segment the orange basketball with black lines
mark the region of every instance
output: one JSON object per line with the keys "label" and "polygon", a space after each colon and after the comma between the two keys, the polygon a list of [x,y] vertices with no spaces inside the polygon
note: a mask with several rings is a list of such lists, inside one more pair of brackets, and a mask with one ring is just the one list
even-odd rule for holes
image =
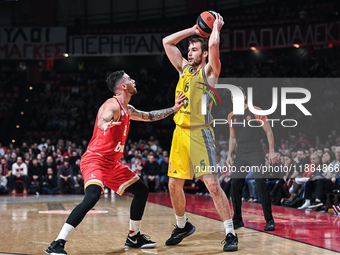
{"label": "orange basketball with black lines", "polygon": [[198,29],[203,36],[206,37],[210,36],[211,33],[213,28],[213,25],[215,21],[216,17],[216,13],[213,11],[203,11],[199,16],[196,22],[197,26]]}

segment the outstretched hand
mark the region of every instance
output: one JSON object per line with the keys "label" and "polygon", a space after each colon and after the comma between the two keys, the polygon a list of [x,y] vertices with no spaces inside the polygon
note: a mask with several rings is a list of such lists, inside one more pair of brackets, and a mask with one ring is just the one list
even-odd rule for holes
{"label": "outstretched hand", "polygon": [[115,122],[112,120],[108,122],[105,122],[102,126],[104,132],[104,136],[106,135],[106,131],[110,128],[112,128],[114,126],[122,124],[122,122]]}
{"label": "outstretched hand", "polygon": [[181,92],[179,92],[177,98],[175,102],[175,106],[174,104],[173,108],[176,113],[183,105],[183,100],[187,97]]}

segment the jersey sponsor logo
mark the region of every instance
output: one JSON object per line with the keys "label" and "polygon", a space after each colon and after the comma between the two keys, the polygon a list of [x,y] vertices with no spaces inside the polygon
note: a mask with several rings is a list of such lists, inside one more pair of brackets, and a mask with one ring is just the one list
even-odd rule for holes
{"label": "jersey sponsor logo", "polygon": [[116,152],[123,152],[124,148],[125,145],[123,144],[122,146],[120,140],[119,142],[114,150]]}
{"label": "jersey sponsor logo", "polygon": [[96,178],[96,176],[92,174],[91,175],[89,178],[89,179]]}
{"label": "jersey sponsor logo", "polygon": [[176,170],[172,173],[177,174],[177,171]]}
{"label": "jersey sponsor logo", "polygon": [[180,113],[185,114],[191,114],[191,112],[185,110],[184,112],[184,110],[180,110]]}
{"label": "jersey sponsor logo", "polygon": [[189,104],[189,100],[186,96],[185,99],[183,101],[183,107],[185,110],[188,106]]}

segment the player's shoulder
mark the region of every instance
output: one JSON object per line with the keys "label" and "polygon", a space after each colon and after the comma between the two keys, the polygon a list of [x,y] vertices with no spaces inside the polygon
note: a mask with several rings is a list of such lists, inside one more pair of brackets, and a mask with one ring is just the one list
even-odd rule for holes
{"label": "player's shoulder", "polygon": [[112,109],[113,110],[121,109],[120,108],[120,106],[116,97],[112,97],[112,98],[107,99],[103,104],[104,107],[108,107]]}
{"label": "player's shoulder", "polygon": [[190,68],[191,68],[193,67],[188,64],[190,63],[183,63],[181,72],[179,73],[183,74],[187,73],[186,72],[190,70]]}
{"label": "player's shoulder", "polygon": [[104,103],[104,104],[108,104],[119,105],[118,100],[115,96],[114,97],[108,98]]}

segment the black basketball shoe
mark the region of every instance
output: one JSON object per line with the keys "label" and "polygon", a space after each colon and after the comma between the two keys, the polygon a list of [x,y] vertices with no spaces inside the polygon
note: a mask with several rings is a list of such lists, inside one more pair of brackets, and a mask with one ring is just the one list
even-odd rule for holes
{"label": "black basketball shoe", "polygon": [[63,255],[67,254],[65,250],[64,251],[65,243],[67,241],[60,239],[57,240],[52,242],[48,248],[45,252],[48,254],[53,255]]}
{"label": "black basketball shoe", "polygon": [[185,228],[179,228],[176,224],[176,228],[173,231],[171,237],[167,240],[165,244],[168,245],[176,245],[180,243],[185,237],[189,236],[195,232],[195,228],[191,223],[187,221],[184,227]]}
{"label": "black basketball shoe", "polygon": [[128,235],[127,238],[125,245],[125,247],[132,248],[152,248],[158,245],[156,244],[158,243],[151,241],[149,236],[142,234],[141,235],[139,231],[136,235],[132,236],[132,237]]}
{"label": "black basketball shoe", "polygon": [[230,251],[237,251],[238,249],[238,239],[237,234],[233,235],[232,233],[228,233],[226,237],[222,242],[223,245],[224,243],[223,251],[229,252]]}

